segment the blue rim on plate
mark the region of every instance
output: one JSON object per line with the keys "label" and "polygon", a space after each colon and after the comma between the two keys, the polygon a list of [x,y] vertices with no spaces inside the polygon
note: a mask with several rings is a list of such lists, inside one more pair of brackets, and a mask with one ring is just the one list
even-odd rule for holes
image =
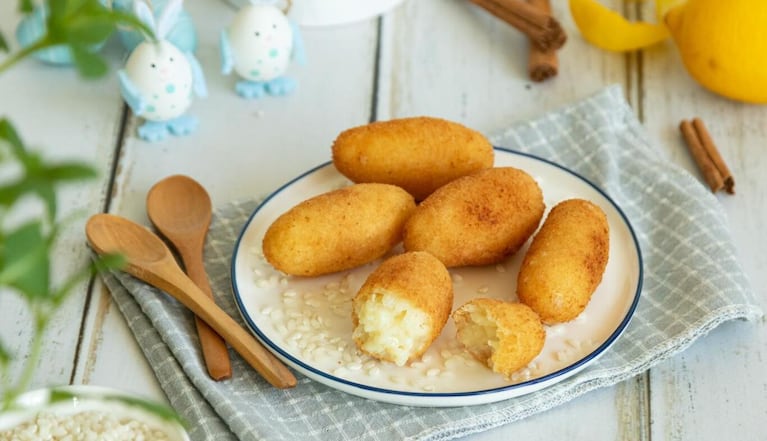
{"label": "blue rim on plate", "polygon": [[[285,349],[268,337],[255,322],[248,312],[238,285],[236,272],[237,261],[245,234],[254,218],[266,204],[297,182],[326,167],[331,166],[331,162],[320,164],[286,183],[271,194],[258,205],[245,223],[236,241],[231,261],[231,282],[235,300],[239,311],[251,331],[271,352],[290,365],[311,378],[346,392],[385,402],[421,406],[447,406],[480,404],[497,401],[534,392],[565,379],[577,373],[594,361],[613,345],[626,328],[634,315],[640,297],[643,280],[643,263],[641,251],[635,232],[624,212],[602,189],[577,173],[559,164],[538,156],[505,148],[495,147],[496,152],[520,156],[555,167],[586,184],[604,198],[612,207],[620,217],[630,235],[638,266],[636,285],[630,305],[621,321],[607,338],[591,352],[565,367],[539,377],[504,386],[477,390],[456,392],[423,392],[389,389],[348,380],[312,366],[284,350]],[[451,398],[462,398],[456,401],[444,401]]]}

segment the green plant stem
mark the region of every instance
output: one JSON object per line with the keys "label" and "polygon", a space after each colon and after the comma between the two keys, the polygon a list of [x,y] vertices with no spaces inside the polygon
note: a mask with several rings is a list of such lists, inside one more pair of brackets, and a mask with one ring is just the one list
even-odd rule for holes
{"label": "green plant stem", "polygon": [[40,50],[52,45],[50,39],[46,37],[39,40],[31,45],[26,47],[11,55],[0,63],[0,73],[2,73],[13,65],[30,55],[36,51]]}
{"label": "green plant stem", "polygon": [[25,391],[31,382],[37,364],[41,355],[42,345],[44,333],[48,322],[48,314],[40,311],[38,308],[34,308],[34,315],[35,327],[32,341],[30,354],[24,364],[22,374],[18,381],[13,387],[9,389],[4,398],[4,401],[1,409],[6,410],[10,408],[17,397],[24,391]]}
{"label": "green plant stem", "polygon": [[2,397],[2,402],[0,402],[0,411],[8,409],[8,400],[7,396],[10,394],[6,391],[10,391],[10,374],[9,367],[10,363],[3,363],[0,366],[0,381],[2,381],[2,388],[0,389],[0,393]]}

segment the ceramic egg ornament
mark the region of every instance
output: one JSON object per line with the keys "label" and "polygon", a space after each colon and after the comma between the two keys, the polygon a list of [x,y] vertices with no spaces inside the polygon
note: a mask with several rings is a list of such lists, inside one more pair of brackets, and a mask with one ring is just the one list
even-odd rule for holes
{"label": "ceramic egg ornament", "polygon": [[236,82],[236,93],[245,98],[257,98],[267,94],[278,96],[289,94],[296,88],[296,80],[284,75],[292,61],[304,65],[305,59],[303,44],[298,26],[291,22],[279,8],[270,4],[252,2],[239,10],[228,28],[221,31],[222,73],[228,75],[234,70],[243,80]]}
{"label": "ceramic egg ornament", "polygon": [[154,16],[146,3],[137,0],[135,7],[137,17],[155,31],[158,41],[144,41],[138,44],[127,59],[124,69],[118,72],[122,95],[134,113],[147,121],[138,128],[139,137],[148,141],[160,141],[168,135],[185,135],[191,133],[197,128],[198,122],[196,118],[185,114],[192,102],[194,94],[203,98],[207,93],[201,66],[191,52],[184,52],[165,38],[181,10],[181,0],[169,0],[155,24]]}

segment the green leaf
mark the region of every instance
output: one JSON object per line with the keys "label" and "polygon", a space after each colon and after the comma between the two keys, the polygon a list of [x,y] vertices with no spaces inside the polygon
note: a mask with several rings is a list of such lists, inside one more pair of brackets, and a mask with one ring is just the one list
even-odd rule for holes
{"label": "green leaf", "polygon": [[86,78],[94,78],[102,76],[108,72],[107,65],[100,56],[94,54],[94,47],[107,40],[110,35],[120,26],[144,32],[149,35],[153,35],[152,31],[134,15],[118,11],[114,11],[102,4],[103,0],[49,0],[45,2],[48,7],[48,16],[46,22],[46,34],[44,38],[46,46],[66,45],[72,54],[74,62],[80,74]]}
{"label": "green leaf", "polygon": [[68,162],[50,165],[37,153],[27,151],[22,141],[12,124],[6,119],[0,119],[0,140],[4,141],[11,147],[10,151],[22,167],[22,179],[0,186],[0,206],[9,207],[26,194],[35,194],[44,202],[48,213],[48,218],[51,222],[56,218],[57,209],[55,193],[55,185],[61,182],[69,182],[77,180],[93,178],[98,175],[94,169],[85,164],[76,162]]}
{"label": "green leaf", "polygon": [[79,396],[80,395],[70,391],[56,388],[51,389],[48,401],[51,404],[53,404],[66,401],[70,401]]}
{"label": "green leaf", "polygon": [[40,176],[43,169],[44,171],[44,164],[43,159],[39,153],[31,151],[25,150],[21,150],[17,156],[23,167],[26,175],[30,177]]}
{"label": "green leaf", "polygon": [[63,163],[47,166],[44,172],[46,178],[57,182],[64,181],[69,181],[91,179],[98,176],[97,170],[87,164],[71,162],[72,163]]}
{"label": "green leaf", "polygon": [[94,271],[99,273],[112,270],[116,270],[124,268],[127,262],[127,260],[124,255],[120,254],[105,254],[100,256],[94,260],[93,267]]}
{"label": "green leaf", "polygon": [[6,141],[12,148],[13,153],[18,157],[26,156],[24,145],[11,122],[5,118],[1,118],[0,121],[0,140]]}
{"label": "green leaf", "polygon": [[79,73],[86,78],[97,78],[103,76],[108,71],[108,67],[105,61],[97,54],[91,52],[86,48],[78,46],[70,46],[75,64]]}
{"label": "green leaf", "polygon": [[0,52],[8,53],[10,49],[8,44],[2,32],[0,32]]}
{"label": "green leaf", "polygon": [[48,22],[50,23],[60,19],[66,16],[67,11],[69,2],[66,0],[46,0],[45,4],[48,10]]}
{"label": "green leaf", "polygon": [[50,222],[55,220],[57,213],[57,202],[55,194],[54,181],[47,179],[43,179],[32,177],[28,177],[23,180],[6,186],[0,187],[0,207],[11,207],[19,200],[28,195],[33,195],[39,198],[44,204],[46,211],[46,219]]}
{"label": "green leaf", "polygon": [[106,399],[123,403],[127,405],[140,408],[157,416],[166,421],[174,421],[185,427],[186,425],[185,421],[170,407],[166,405],[135,397],[121,396],[107,396]]}
{"label": "green leaf", "polygon": [[25,186],[23,182],[20,182],[0,187],[0,207],[11,207],[15,202],[21,198],[25,191]]}
{"label": "green leaf", "polygon": [[51,222],[56,218],[57,210],[57,203],[55,193],[55,185],[56,181],[46,176],[40,176],[33,173],[29,173],[21,180],[5,186],[0,187],[0,207],[10,207],[19,200],[27,195],[33,195],[38,197],[44,203],[46,211],[46,219]]}
{"label": "green leaf", "polygon": [[51,0],[54,1],[62,1],[66,6],[66,13],[70,16],[75,15],[81,12],[87,5],[89,1],[92,2],[95,0]]}
{"label": "green leaf", "polygon": [[86,0],[47,0],[46,3],[48,15],[47,16],[46,26],[47,34],[51,39],[53,45],[70,42],[70,32],[71,22],[79,20],[83,17],[82,9]]}
{"label": "green leaf", "polygon": [[69,18],[78,14],[90,4],[95,3],[100,4],[99,0],[46,0],[45,3],[48,9],[49,16],[55,20],[59,20]]}
{"label": "green leaf", "polygon": [[51,223],[56,219],[57,211],[57,202],[54,185],[54,181],[43,179],[36,179],[30,183],[30,190],[38,196],[42,200],[45,205],[47,214],[47,218]]}
{"label": "green leaf", "polygon": [[107,17],[91,17],[85,16],[72,22],[68,28],[68,33],[67,40],[73,44],[85,46],[90,46],[100,44],[106,40],[116,28],[114,22]]}
{"label": "green leaf", "polygon": [[27,14],[32,12],[34,8],[34,4],[33,0],[19,0],[19,11],[24,14]]}
{"label": "green leaf", "polygon": [[71,292],[76,285],[92,274],[122,268],[127,261],[121,254],[107,254],[98,257],[86,268],[72,275],[57,289],[50,296],[55,306],[62,303]]}
{"label": "green leaf", "polygon": [[0,366],[6,366],[10,361],[12,357],[10,351],[5,348],[1,340],[0,343]]}
{"label": "green leaf", "polygon": [[7,285],[15,288],[28,300],[45,297],[49,294],[49,271],[50,265],[48,253],[50,245],[49,238],[44,235],[42,223],[38,220],[29,222],[10,232],[6,232],[3,249],[1,249],[4,266],[0,271],[0,285]]}
{"label": "green leaf", "polygon": [[91,393],[80,393],[57,388],[52,388],[49,398],[49,402],[53,403],[65,401],[70,401],[74,399],[89,399],[118,402],[125,405],[138,408],[148,412],[166,421],[171,421],[176,422],[183,426],[186,426],[185,421],[170,407],[164,404],[158,403],[141,398],[129,396]]}

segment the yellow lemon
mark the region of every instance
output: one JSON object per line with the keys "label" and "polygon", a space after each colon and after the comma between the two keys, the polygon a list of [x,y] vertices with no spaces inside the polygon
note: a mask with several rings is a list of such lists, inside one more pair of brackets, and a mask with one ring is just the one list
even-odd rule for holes
{"label": "yellow lemon", "polygon": [[668,32],[664,24],[655,24],[643,22],[630,22],[616,12],[609,9],[595,0],[569,0],[569,6],[574,21],[584,39],[596,46],[606,50],[621,52],[634,50],[649,46],[664,40],[668,37]]}
{"label": "yellow lemon", "polygon": [[767,103],[767,3],[763,0],[690,0],[685,3],[670,9],[665,16],[665,20],[688,72],[700,84],[714,92],[733,99],[753,103]]}

